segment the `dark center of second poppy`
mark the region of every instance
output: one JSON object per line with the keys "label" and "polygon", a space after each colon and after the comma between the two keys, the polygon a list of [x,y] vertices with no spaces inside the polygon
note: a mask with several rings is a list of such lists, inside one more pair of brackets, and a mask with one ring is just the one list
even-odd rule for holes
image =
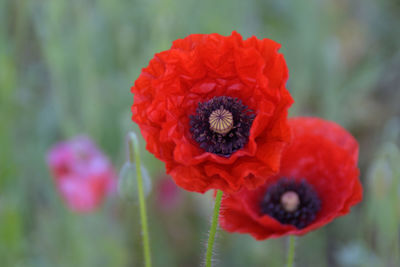
{"label": "dark center of second poppy", "polygon": [[317,194],[311,186],[304,180],[298,182],[293,179],[288,179],[284,178],[279,180],[276,184],[269,186],[261,203],[261,210],[263,214],[266,214],[274,218],[283,224],[289,224],[294,226],[299,229],[301,229],[307,226],[315,220],[317,214],[321,207],[321,202]]}
{"label": "dark center of second poppy", "polygon": [[205,151],[222,156],[228,157],[236,151],[244,147],[248,140],[250,133],[250,129],[255,116],[254,112],[244,105],[242,103],[239,99],[225,96],[218,96],[220,97],[215,97],[208,101],[199,104],[196,110],[196,114],[190,116],[191,131],[193,138]]}

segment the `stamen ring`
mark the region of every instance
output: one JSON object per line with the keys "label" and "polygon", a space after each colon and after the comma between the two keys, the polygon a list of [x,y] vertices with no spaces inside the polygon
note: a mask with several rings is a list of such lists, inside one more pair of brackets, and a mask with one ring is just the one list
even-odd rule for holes
{"label": "stamen ring", "polygon": [[256,114],[246,106],[239,99],[227,96],[219,96],[198,104],[195,115],[190,115],[190,131],[194,140],[200,145],[198,146],[208,152],[221,156],[228,157],[245,146],[249,139],[251,126]]}

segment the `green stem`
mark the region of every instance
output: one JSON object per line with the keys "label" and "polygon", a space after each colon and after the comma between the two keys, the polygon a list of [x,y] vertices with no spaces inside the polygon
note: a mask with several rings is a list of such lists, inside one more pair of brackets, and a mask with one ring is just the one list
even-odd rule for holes
{"label": "green stem", "polygon": [[147,219],[145,198],[143,186],[143,182],[142,178],[140,156],[139,147],[139,143],[136,135],[132,132],[131,132],[128,139],[129,149],[129,162],[132,164],[136,164],[137,180],[138,192],[140,212],[143,241],[144,257],[146,267],[151,267],[150,245],[149,238]]}
{"label": "green stem", "polygon": [[289,236],[289,243],[287,259],[287,267],[292,267],[294,263],[295,249],[296,237],[294,236]]}
{"label": "green stem", "polygon": [[206,256],[206,267],[211,267],[212,255],[213,247],[215,239],[215,235],[217,230],[219,214],[222,197],[223,193],[221,190],[217,190],[217,192],[215,202],[214,210],[211,227],[208,240]]}

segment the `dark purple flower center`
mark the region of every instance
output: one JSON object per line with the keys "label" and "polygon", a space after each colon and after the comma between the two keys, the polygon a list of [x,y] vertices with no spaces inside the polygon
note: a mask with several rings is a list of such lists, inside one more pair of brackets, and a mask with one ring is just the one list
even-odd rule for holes
{"label": "dark purple flower center", "polygon": [[236,151],[244,147],[248,140],[250,133],[250,129],[255,116],[254,112],[244,105],[242,103],[240,99],[224,96],[215,97],[208,101],[203,103],[199,103],[195,115],[190,115],[191,132],[194,140],[199,144],[201,148],[208,152],[227,157]]}
{"label": "dark purple flower center", "polygon": [[317,194],[314,190],[311,185],[304,180],[300,181],[296,181],[293,179],[282,178],[276,183],[270,186],[269,186],[261,203],[261,212],[274,218],[283,224],[289,224],[294,226],[299,229],[301,229],[307,226],[314,221],[321,207],[321,202]]}

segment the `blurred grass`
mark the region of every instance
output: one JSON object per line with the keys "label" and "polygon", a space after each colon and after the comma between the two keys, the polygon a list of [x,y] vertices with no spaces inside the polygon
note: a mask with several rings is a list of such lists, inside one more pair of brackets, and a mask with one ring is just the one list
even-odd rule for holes
{"label": "blurred grass", "polygon": [[[364,202],[349,215],[300,239],[298,243],[297,266],[400,266],[399,253],[400,201],[399,132],[400,104],[400,3],[395,0],[375,1],[371,0],[247,1],[230,0],[212,1],[155,0],[141,1],[73,0],[69,1],[53,0],[32,1],[22,0],[0,0],[0,266],[142,266],[140,231],[136,205],[112,197],[98,213],[80,217],[67,211],[55,191],[44,161],[44,154],[55,141],[85,132],[95,139],[118,167],[124,163],[124,135],[130,130],[139,131],[130,120],[130,106],[133,100],[128,89],[155,52],[168,49],[172,41],[192,33],[228,33],[237,29],[245,38],[252,35],[274,39],[281,43],[290,71],[289,88],[296,102],[290,115],[314,115],[337,121],[351,131],[360,142],[360,158],[361,178],[365,186]],[[168,215],[158,212],[150,194],[150,221],[152,245],[155,266],[198,266],[203,256],[210,212],[210,197],[185,193],[185,205]],[[257,242],[245,235],[221,233],[216,253],[219,266],[283,266],[285,239]],[[162,171],[162,165],[146,152],[142,143],[146,166],[155,180]]]}

